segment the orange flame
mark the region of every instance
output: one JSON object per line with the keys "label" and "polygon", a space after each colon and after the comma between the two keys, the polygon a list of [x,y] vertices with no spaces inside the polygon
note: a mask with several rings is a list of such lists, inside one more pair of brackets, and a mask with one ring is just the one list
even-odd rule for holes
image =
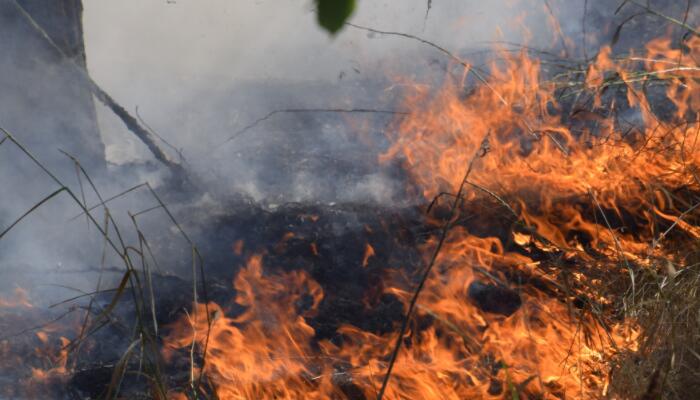
{"label": "orange flame", "polygon": [[[687,53],[674,50],[666,39],[649,42],[645,55],[617,59],[609,48],[603,48],[577,85],[560,79],[543,80],[540,62],[525,54],[500,54],[504,62],[491,64],[488,85],[479,86],[465,98],[460,83],[449,80],[438,93],[430,93],[420,86],[404,101],[411,114],[402,118],[389,133],[393,144],[380,160],[402,159],[416,186],[427,201],[444,192],[452,193],[461,183],[465,169],[488,133],[490,153],[479,158],[470,177],[460,216],[476,216],[478,223],[457,225],[447,235],[442,252],[418,302],[418,311],[406,336],[385,397],[389,399],[450,399],[507,397],[534,398],[592,398],[606,395],[610,372],[608,361],[620,350],[637,348],[635,321],[603,317],[594,310],[613,308],[613,300],[591,288],[603,286],[601,271],[616,279],[633,270],[628,264],[651,267],[655,257],[679,258],[663,244],[659,220],[694,238],[700,237],[700,229],[685,220],[669,192],[682,187],[700,191],[698,137],[700,38],[686,41]],[[196,305],[195,317],[178,321],[167,340],[169,358],[192,345],[203,346],[210,332],[204,372],[210,376],[218,396],[223,399],[266,398],[282,399],[376,397],[397,334],[376,335],[353,326],[341,326],[342,343],[324,341],[314,344],[314,331],[305,318],[313,315],[323,295],[320,286],[301,271],[267,276],[262,271],[261,256],[254,256],[235,279],[236,302],[247,308],[239,316],[216,304],[208,305],[214,319],[209,332],[204,305]],[[523,304],[509,316],[485,313],[470,300],[469,285],[479,278],[506,288],[519,277],[538,283],[510,285]],[[639,116],[635,128],[625,132],[613,111],[619,104],[604,97],[610,87],[624,88],[627,107]],[[656,115],[643,85],[651,80],[663,85],[674,114],[663,120]],[[563,115],[562,88],[573,87],[575,95],[590,96],[590,105]],[[384,289],[408,303],[413,289],[389,273]],[[439,240],[435,237],[423,244],[426,260]],[[362,261],[364,266],[375,251],[368,243]],[[534,251],[552,255],[551,259],[534,257]]]}
{"label": "orange flame", "polygon": [[371,257],[375,256],[375,251],[373,247],[368,243],[366,245],[364,254],[362,264],[363,267],[367,267],[369,260]]}

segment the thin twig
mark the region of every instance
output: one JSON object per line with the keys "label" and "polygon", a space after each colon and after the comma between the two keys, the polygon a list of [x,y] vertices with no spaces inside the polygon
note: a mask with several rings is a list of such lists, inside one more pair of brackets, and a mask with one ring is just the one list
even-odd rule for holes
{"label": "thin twig", "polygon": [[427,0],[426,12],[425,13],[424,19],[424,23],[423,25],[425,30],[425,28],[432,6],[433,0]]}
{"label": "thin twig", "polygon": [[463,60],[452,52],[441,46],[435,43],[422,38],[418,36],[401,32],[385,31],[375,29],[347,22],[345,24],[354,28],[378,34],[402,37],[418,41],[436,49],[443,53],[467,69],[472,70],[477,79],[487,86],[499,99],[504,105],[508,105],[507,101],[496,91],[484,77],[481,72],[470,64]]}
{"label": "thin twig", "polygon": [[0,337],[0,341],[5,341],[5,340],[20,336],[29,332],[30,332],[46,328],[48,326],[59,321],[77,310],[77,307],[72,307],[67,310],[56,317],[50,320],[37,325],[22,329],[22,330],[17,332],[1,336]]}
{"label": "thin twig", "polygon": [[564,58],[569,58],[569,55],[566,43],[565,37],[554,13],[550,5],[548,0],[543,0],[546,9],[551,18],[551,22],[554,26],[554,28],[557,33],[558,37],[561,42],[561,44],[564,54]]}
{"label": "thin twig", "polygon": [[178,148],[173,145],[162,136],[146,122],[139,112],[139,108],[137,105],[135,108],[135,113],[140,123],[150,132],[176,153],[177,153],[181,163],[187,164],[186,160],[183,154],[183,150]]}
{"label": "thin twig", "polygon": [[609,222],[605,213],[594,194],[591,188],[588,192],[599,210],[608,229],[612,237],[618,252],[622,258],[624,263],[627,268],[630,275],[631,282],[632,296],[633,301],[636,296],[636,285],[635,280],[636,280],[634,271],[629,263],[627,258],[623,251],[622,247]]}
{"label": "thin twig", "polygon": [[586,24],[588,8],[588,0],[584,0],[584,6],[582,20],[582,48],[585,60],[588,61],[587,44],[587,29]]}
{"label": "thin twig", "polygon": [[248,125],[237,131],[219,145],[223,145],[234,140],[252,128],[278,114],[289,113],[366,113],[389,114],[407,115],[410,113],[405,111],[358,108],[351,108],[347,109],[339,108],[290,108],[286,109],[274,110],[262,117],[257,119]]}
{"label": "thin twig", "polygon": [[636,0],[627,0],[626,2],[631,3],[643,9],[649,13],[659,17],[679,26],[685,29],[689,32],[695,35],[700,37],[700,32],[684,22],[670,16],[664,14],[650,7],[648,3],[644,4]]}
{"label": "thin twig", "polygon": [[[347,22],[345,24],[354,28],[373,33],[407,38],[425,44],[438,50],[449,57],[469,71],[493,93],[504,106],[510,106],[508,102],[489,82],[484,76],[485,72],[473,65],[468,63],[449,50],[435,43],[418,36],[401,32],[389,31],[384,31]],[[549,137],[562,152],[565,156],[569,156],[569,152],[564,145],[559,142],[550,132],[545,131],[540,133],[542,133]],[[530,134],[537,139],[539,139],[537,132],[528,121],[522,117],[518,117]]]}
{"label": "thin twig", "polygon": [[468,178],[472,171],[476,159],[485,156],[489,149],[489,133],[487,133],[480,145],[468,164],[467,168],[451,207],[448,220],[444,224],[440,237],[436,247],[433,252],[431,259],[425,270],[421,279],[413,294],[406,314],[402,322],[401,328],[391,355],[387,371],[385,375],[378,395],[376,400],[382,400],[390,379],[393,368],[399,354],[403,340],[420,294],[424,287],[440,253],[449,232],[453,225],[455,216],[463,200],[463,194]]}
{"label": "thin twig", "polygon": [[660,234],[658,238],[652,241],[652,249],[656,248],[659,244],[682,220],[685,216],[700,206],[700,203],[697,203],[679,215],[673,223],[664,232]]}
{"label": "thin twig", "polygon": [[85,211],[71,218],[69,221],[75,220],[81,216],[85,213],[91,211],[108,203],[133,191],[146,185],[145,182],[134,186],[119,193],[106,199],[98,204],[85,208]]}
{"label": "thin twig", "polygon": [[495,199],[510,211],[510,212],[516,219],[520,218],[518,214],[506,201],[489,189],[475,183],[467,181],[467,185],[468,184],[486,193],[491,196]]}

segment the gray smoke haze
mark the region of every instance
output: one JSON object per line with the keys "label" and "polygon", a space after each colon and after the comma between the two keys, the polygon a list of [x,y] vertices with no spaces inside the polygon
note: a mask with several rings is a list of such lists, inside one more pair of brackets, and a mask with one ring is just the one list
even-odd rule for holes
{"label": "gray smoke haze", "polygon": [[[282,114],[273,116],[231,142],[224,143],[231,135],[273,110],[289,108],[362,108],[397,109],[401,94],[394,81],[399,77],[437,85],[446,73],[447,59],[435,50],[411,40],[369,33],[349,27],[333,38],[317,27],[312,1],[246,0],[124,0],[116,1],[84,0],[84,26],[88,69],[94,80],[132,113],[138,108],[145,121],[184,155],[190,167],[210,192],[195,202],[206,209],[217,210],[221,199],[239,192],[268,204],[301,201],[401,204],[398,182],[391,173],[376,165],[376,155],[384,147],[383,132],[392,116],[359,114]],[[564,34],[573,40],[567,45],[573,56],[581,56],[583,1],[550,0],[502,1],[448,0],[434,2],[426,20],[427,1],[361,1],[352,23],[382,30],[404,32],[424,37],[460,54],[491,47],[491,41],[526,42],[534,46],[562,50],[559,35],[549,24],[546,3],[557,14]],[[78,270],[99,265],[102,247],[100,238],[83,218],[71,220],[80,210],[63,196],[33,214],[0,243],[0,262],[18,270],[31,270],[46,280],[90,290],[94,274],[62,273],[65,269]],[[95,180],[106,197],[147,179],[157,185],[163,172],[144,147],[108,109],[96,104],[99,126],[110,166],[106,172],[96,172]],[[0,184],[3,189],[0,215],[3,226],[56,188],[42,173],[6,145],[0,148]],[[631,11],[612,17],[616,4],[602,0],[588,1],[589,46],[612,35],[610,20],[623,20]],[[112,204],[113,214],[128,228],[127,210],[137,212],[153,205],[153,201],[143,194],[133,194]],[[66,159],[50,156],[49,165],[78,193],[82,193],[72,164]],[[64,144],[59,136],[46,135],[30,144],[30,148],[53,155]],[[143,228],[157,235],[171,228],[161,215],[144,215]],[[70,83],[77,79],[68,70],[54,67],[55,78]],[[28,278],[6,278],[2,291],[27,283]],[[32,109],[15,107],[14,118],[32,119]],[[45,127],[46,131],[60,130],[61,121],[57,120]],[[87,204],[96,204],[97,198],[86,188]],[[12,98],[2,98],[2,107],[12,107]],[[374,144],[368,146],[358,133],[370,138]],[[671,7],[680,8],[685,2],[675,2]]]}
{"label": "gray smoke haze", "polygon": [[[415,41],[371,33],[348,27],[333,39],[316,25],[312,1],[152,1],[126,0],[118,2],[87,0],[85,4],[85,27],[89,68],[92,76],[130,110],[138,109],[149,124],[184,154],[192,167],[220,190],[244,192],[258,200],[283,201],[396,201],[392,180],[367,163],[381,147],[382,130],[390,116],[309,114],[277,115],[231,142],[223,144],[233,133],[273,110],[288,108],[395,108],[401,94],[392,81],[399,76],[423,83],[435,83],[445,76],[445,56]],[[565,44],[570,56],[582,56],[583,2],[560,0],[493,1],[455,0],[433,2],[426,19],[427,0],[406,1],[361,1],[351,22],[381,30],[403,32],[421,36],[459,54],[492,47],[493,41],[524,43],[537,47],[562,50],[562,36],[550,23],[550,12],[559,20],[561,33],[570,40]],[[108,111],[98,107],[103,138],[107,147],[108,160],[118,163],[150,159],[148,152]],[[588,48],[609,39],[615,22],[638,10],[628,9],[613,17],[617,3],[601,0],[587,1]],[[368,149],[358,144],[356,129],[369,120],[370,135],[378,141],[375,149]],[[326,169],[321,158],[336,162],[338,166]],[[661,9],[668,9],[671,2],[658,2]],[[674,2],[677,9],[683,1]]]}
{"label": "gray smoke haze", "polygon": [[[85,1],[85,27],[89,68],[92,76],[130,110],[138,109],[151,126],[185,154],[190,166],[219,189],[245,193],[256,199],[276,203],[288,201],[400,201],[393,196],[396,183],[371,164],[380,148],[368,149],[359,144],[356,130],[369,120],[370,134],[381,144],[382,130],[391,116],[310,114],[276,115],[229,143],[221,144],[235,132],[273,110],[289,108],[365,108],[394,109],[401,95],[391,80],[398,77],[411,77],[421,82],[432,82],[445,76],[445,57],[415,41],[373,34],[349,27],[333,38],[317,27],[311,1],[138,1],[105,2]],[[485,42],[496,40],[524,42],[523,27],[529,26],[528,42],[548,46],[553,40],[542,0],[521,2],[502,1],[492,2],[454,0],[434,3],[426,20],[427,2],[362,1],[351,21],[359,25],[419,35],[457,52],[491,46]],[[146,149],[106,110],[97,108],[109,160],[118,163],[150,159]],[[552,8],[560,11],[565,2],[552,2]]]}
{"label": "gray smoke haze", "polygon": [[[388,146],[385,135],[394,115],[359,113],[278,113],[232,140],[228,139],[273,110],[323,108],[401,110],[402,80],[437,87],[456,69],[445,55],[417,41],[347,27],[333,38],[317,26],[312,0],[83,0],[87,69],[94,80],[132,114],[138,113],[167,143],[158,143],[176,159],[180,151],[202,192],[182,196],[165,183],[168,172],[110,110],[95,101],[95,107],[75,104],[86,99],[84,82],[69,63],[47,50],[41,40],[26,34],[26,22],[13,17],[11,0],[0,0],[0,49],[10,50],[0,58],[0,126],[10,129],[86,205],[98,205],[98,198],[60,149],[79,157],[105,199],[143,182],[150,181],[200,247],[229,252],[228,237],[216,238],[207,228],[212,220],[231,212],[241,195],[271,209],[287,202],[381,204],[388,208],[415,205],[415,199],[404,198],[401,170],[377,164],[377,155]],[[609,43],[617,25],[639,10],[630,5],[614,16],[618,0],[436,0],[428,11],[428,0],[358,0],[358,9],[350,22],[377,29],[418,35],[475,62],[486,62],[494,43],[521,43],[578,58],[594,55],[599,43]],[[37,209],[0,240],[0,298],[12,298],[16,287],[27,289],[37,310],[95,290],[101,267],[116,267],[101,280],[101,288],[116,288],[125,270],[119,255],[109,249],[96,228],[64,192]],[[157,255],[160,282],[168,282],[167,274],[189,278],[191,249],[152,197],[142,188],[108,204],[126,245],[141,247],[128,213],[136,213],[139,226]],[[9,142],[0,145],[0,232],[59,186]],[[634,35],[634,27],[645,23],[664,34],[669,24],[649,16],[631,21],[617,43],[618,48],[646,41]],[[681,19],[686,0],[652,0],[652,6]],[[25,326],[11,326],[0,337],[24,332],[52,318],[48,317]],[[105,145],[106,163],[87,156],[80,151]],[[698,26],[700,6],[693,5],[687,23]],[[52,316],[64,313],[77,303],[70,302],[51,309]],[[18,380],[0,369],[0,385]],[[233,265],[206,265],[212,269],[233,271]],[[18,0],[48,8],[53,2]],[[102,210],[93,212],[98,223],[104,223]],[[117,240],[114,227],[109,226],[110,238]],[[560,25],[550,25],[551,12]],[[8,325],[0,316],[0,328]],[[103,298],[100,307],[110,304]]]}
{"label": "gray smoke haze", "polygon": [[[0,0],[0,48],[9,52],[0,58],[0,125],[17,135],[33,154],[87,205],[99,204],[98,197],[60,149],[79,157],[105,199],[147,180],[155,187],[203,253],[207,276],[228,277],[235,271],[230,248],[237,224],[221,228],[226,218],[239,218],[249,199],[270,210],[289,202],[320,203],[352,203],[350,210],[381,205],[388,209],[415,205],[418,200],[404,195],[405,175],[397,166],[378,166],[377,157],[388,145],[385,134],[396,115],[360,113],[277,113],[229,141],[242,129],[277,109],[365,109],[400,110],[406,81],[439,88],[447,76],[459,70],[444,54],[416,41],[347,27],[334,38],[317,27],[312,0],[83,0],[86,65],[92,78],[132,114],[137,114],[165,140],[159,144],[176,159],[180,151],[199,186],[194,193],[180,193],[167,183],[168,172],[110,110],[96,102],[93,109],[83,80],[71,65],[46,49],[12,13],[12,0]],[[16,299],[15,288],[27,289],[33,309],[1,307],[0,324],[3,348],[20,348],[36,327],[81,308],[95,298],[93,313],[110,306],[112,293],[91,297],[86,293],[118,287],[125,272],[124,262],[65,192],[60,194],[33,212],[0,240],[0,299]],[[522,43],[578,58],[595,52],[597,42],[609,42],[616,25],[636,9],[613,15],[616,4],[607,0],[572,1],[562,0],[435,0],[426,19],[427,0],[377,1],[359,0],[359,9],[350,21],[362,26],[420,36],[477,63],[488,62],[494,42]],[[146,255],[149,267],[157,274],[154,286],[146,289],[166,315],[190,300],[189,284],[192,249],[149,193],[142,188],[109,203],[109,211],[119,229],[119,238],[112,223],[107,231],[117,245],[131,246],[132,261],[141,263],[134,251],[141,247],[129,213],[135,217],[158,262]],[[0,231],[59,187],[11,143],[0,144]],[[111,340],[122,331],[106,329],[95,334],[108,336],[105,359],[119,359],[128,343]],[[117,321],[131,329],[130,294],[117,307],[127,309]],[[678,17],[685,4],[679,2],[655,5]],[[15,371],[0,370],[0,385],[20,381]],[[582,49],[583,3],[588,5],[586,51]],[[667,25],[648,17],[629,24],[654,23],[662,34]],[[640,39],[623,31],[619,47]],[[550,24],[550,8],[559,21],[562,34]],[[104,212],[98,207],[93,213],[98,223],[104,224]],[[12,313],[25,316],[24,323],[13,323]],[[697,22],[697,6],[689,16],[692,25]],[[99,154],[104,143],[106,164]]]}

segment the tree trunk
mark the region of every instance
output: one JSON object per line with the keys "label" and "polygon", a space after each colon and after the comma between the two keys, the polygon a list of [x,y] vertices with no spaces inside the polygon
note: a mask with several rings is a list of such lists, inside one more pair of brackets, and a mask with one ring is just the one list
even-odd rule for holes
{"label": "tree trunk", "polygon": [[38,25],[42,27],[67,56],[85,68],[86,62],[82,25],[82,0],[0,0],[0,125],[14,133],[42,161],[53,167],[70,162],[58,149],[77,157],[87,169],[101,169],[104,165],[104,147],[99,134],[92,94],[84,79],[80,78],[70,60],[64,59],[33,26],[31,22],[17,7],[22,7]]}

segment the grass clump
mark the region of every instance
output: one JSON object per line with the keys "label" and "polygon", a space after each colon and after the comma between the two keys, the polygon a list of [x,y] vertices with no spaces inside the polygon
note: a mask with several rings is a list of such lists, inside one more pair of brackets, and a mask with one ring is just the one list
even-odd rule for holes
{"label": "grass clump", "polygon": [[694,264],[677,271],[671,261],[666,261],[656,270],[647,270],[640,278],[641,290],[636,301],[632,306],[631,311],[636,317],[641,331],[638,350],[622,354],[614,361],[610,392],[616,398],[639,399],[694,399],[700,391],[700,264]]}

